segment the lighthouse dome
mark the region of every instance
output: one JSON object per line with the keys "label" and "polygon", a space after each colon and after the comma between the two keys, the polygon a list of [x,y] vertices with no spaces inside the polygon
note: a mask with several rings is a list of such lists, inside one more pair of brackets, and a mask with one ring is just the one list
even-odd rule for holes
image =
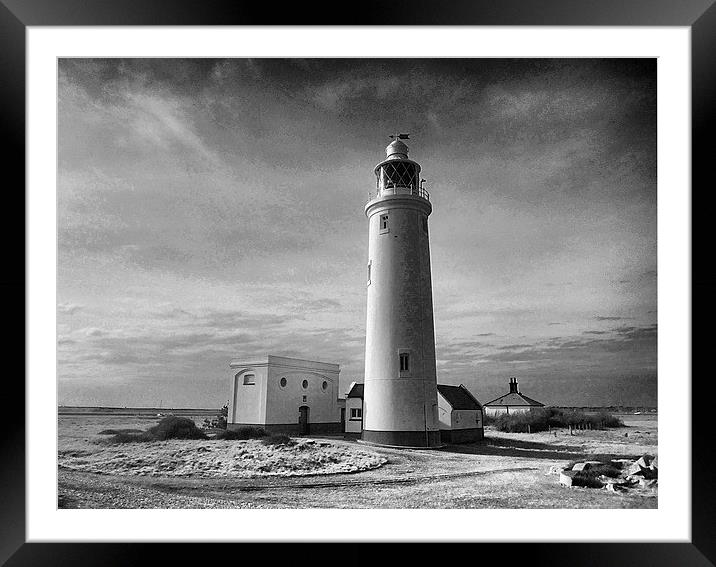
{"label": "lighthouse dome", "polygon": [[386,154],[388,159],[407,159],[408,155],[408,147],[403,141],[399,139],[394,139],[386,148]]}

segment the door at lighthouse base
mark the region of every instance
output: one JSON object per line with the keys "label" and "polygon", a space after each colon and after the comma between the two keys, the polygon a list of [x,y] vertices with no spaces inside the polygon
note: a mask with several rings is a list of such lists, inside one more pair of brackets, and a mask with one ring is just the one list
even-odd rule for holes
{"label": "door at lighthouse base", "polygon": [[299,435],[307,435],[310,433],[309,418],[309,406],[299,406]]}

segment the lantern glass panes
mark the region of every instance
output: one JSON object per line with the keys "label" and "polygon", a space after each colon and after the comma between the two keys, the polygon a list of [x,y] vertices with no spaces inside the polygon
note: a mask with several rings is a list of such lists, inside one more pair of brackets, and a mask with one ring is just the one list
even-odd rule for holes
{"label": "lantern glass panes", "polygon": [[385,163],[381,166],[378,173],[378,183],[379,189],[383,190],[401,188],[406,188],[416,192],[419,186],[418,173],[415,164],[400,160]]}

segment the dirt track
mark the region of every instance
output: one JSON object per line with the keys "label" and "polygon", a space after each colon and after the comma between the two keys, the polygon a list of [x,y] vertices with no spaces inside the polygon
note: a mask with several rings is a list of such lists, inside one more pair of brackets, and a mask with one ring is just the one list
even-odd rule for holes
{"label": "dirt track", "polygon": [[[632,458],[657,452],[656,421],[633,421],[629,427],[611,431],[584,431],[572,436],[560,431],[556,437],[547,433],[533,434],[506,434],[488,430],[485,443],[472,445],[449,446],[437,451],[406,450],[370,447],[374,451],[389,460],[382,468],[358,473],[286,478],[282,477],[241,479],[202,478],[124,477],[59,470],[60,507],[139,508],[518,508],[656,508],[657,502],[656,492],[635,490],[626,495],[613,494],[603,490],[559,486],[555,470],[569,462],[591,458]],[[82,444],[97,424],[88,424],[82,430],[83,439],[68,434],[64,440],[67,447]],[[342,446],[359,448],[354,442],[332,438],[331,443]],[[72,431],[78,424],[66,423],[60,431]]]}

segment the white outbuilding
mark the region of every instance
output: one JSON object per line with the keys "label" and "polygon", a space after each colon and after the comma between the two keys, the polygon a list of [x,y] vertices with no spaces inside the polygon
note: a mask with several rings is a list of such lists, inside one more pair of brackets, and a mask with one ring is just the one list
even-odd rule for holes
{"label": "white outbuilding", "polygon": [[345,432],[347,436],[358,437],[362,433],[363,427],[363,407],[364,387],[363,383],[352,382],[346,395],[346,411]]}
{"label": "white outbuilding", "polygon": [[[482,405],[464,385],[454,386],[437,384],[437,391],[438,408],[441,443],[466,443],[478,441],[484,438],[484,418]],[[363,431],[364,403],[364,383],[353,382],[349,387],[346,397],[346,412],[345,431],[346,437],[359,437]]]}
{"label": "white outbuilding", "polygon": [[340,368],[338,364],[270,355],[251,363],[237,360],[230,361],[231,375],[231,390],[226,428],[235,429],[244,426],[259,426],[270,432],[279,432],[296,435],[319,434],[340,434],[343,430],[345,400],[338,398]]}
{"label": "white outbuilding", "polygon": [[510,379],[509,385],[510,389],[508,393],[484,404],[484,408],[486,415],[496,415],[504,413],[514,413],[525,412],[537,408],[545,407],[544,404],[526,396],[519,392],[517,380],[514,377]]}
{"label": "white outbuilding", "polygon": [[475,396],[462,384],[458,386],[437,384],[439,421],[441,438],[442,443],[465,443],[478,441],[484,439],[483,412],[482,406]]}

